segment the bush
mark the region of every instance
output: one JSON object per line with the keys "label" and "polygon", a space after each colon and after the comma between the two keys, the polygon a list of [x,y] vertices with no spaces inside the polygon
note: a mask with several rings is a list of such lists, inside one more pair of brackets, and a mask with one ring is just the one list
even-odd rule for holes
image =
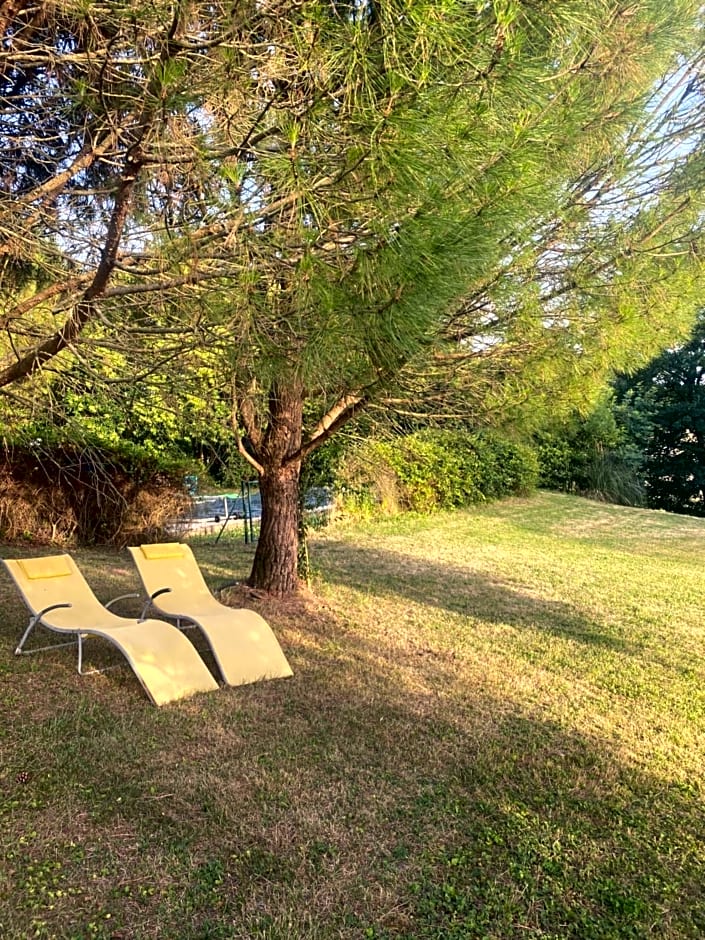
{"label": "bush", "polygon": [[616,504],[640,506],[644,504],[645,495],[642,479],[642,456],[636,447],[629,443],[617,423],[612,403],[608,400],[598,405],[592,414],[586,417],[574,415],[560,427],[537,434],[535,440],[540,468],[539,486],[549,489],[577,493]]}
{"label": "bush", "polygon": [[7,445],[0,466],[0,536],[6,542],[27,541],[43,544],[111,544],[122,546],[131,541],[151,541],[163,537],[166,524],[184,511],[189,501],[183,486],[184,467],[146,456],[134,447],[119,451],[69,443],[47,443],[35,441]]}
{"label": "bush", "polygon": [[343,461],[338,474],[338,487],[344,510],[368,514],[381,508],[386,512],[408,510],[422,513],[456,508],[490,499],[530,492],[536,485],[538,473],[536,458],[532,450],[494,435],[454,431],[433,431],[427,430],[388,441],[372,441],[350,453]]}

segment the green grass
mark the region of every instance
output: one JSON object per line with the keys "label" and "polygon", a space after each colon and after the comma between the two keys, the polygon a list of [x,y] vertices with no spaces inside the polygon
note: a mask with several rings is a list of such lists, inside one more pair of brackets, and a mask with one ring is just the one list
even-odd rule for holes
{"label": "green grass", "polygon": [[[376,938],[382,940],[697,938],[705,936],[705,814],[703,804],[705,721],[703,566],[705,524],[697,520],[546,494],[430,518],[402,517],[320,532],[310,549],[317,576],[311,597],[288,603],[249,597],[276,630],[295,670],[293,679],[221,691],[156,710],[127,669],[79,678],[70,648],[16,659],[12,653],[25,616],[7,576],[0,577],[0,851],[0,937],[13,938],[163,938],[167,940]],[[81,550],[74,555],[103,601],[137,586],[125,554]],[[214,545],[205,540],[192,543],[211,585],[246,575],[251,551],[233,539]],[[112,652],[93,640],[87,654],[96,665],[117,660]]]}

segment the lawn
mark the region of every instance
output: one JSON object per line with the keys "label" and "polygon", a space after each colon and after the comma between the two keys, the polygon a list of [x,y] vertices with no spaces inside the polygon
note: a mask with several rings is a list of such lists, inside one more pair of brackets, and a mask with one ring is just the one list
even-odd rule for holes
{"label": "lawn", "polygon": [[[26,617],[7,575],[0,575],[0,698],[0,936],[5,940],[35,937],[188,940],[373,938],[379,940],[698,938],[705,936],[705,729],[704,522],[649,511],[612,507],[565,496],[542,494],[429,518],[404,517],[324,530],[310,546],[316,574],[310,597],[283,604],[231,588],[232,602],[245,601],[268,618],[294,667],[294,678],[212,693],[160,709],[153,708],[128,669],[79,678],[71,648],[15,658],[12,653]],[[103,601],[137,587],[126,553],[80,550],[73,554]],[[204,538],[191,544],[212,586],[247,575],[252,547]],[[102,666],[117,659],[100,641],[88,641],[88,661]],[[32,553],[2,546],[5,557]]]}

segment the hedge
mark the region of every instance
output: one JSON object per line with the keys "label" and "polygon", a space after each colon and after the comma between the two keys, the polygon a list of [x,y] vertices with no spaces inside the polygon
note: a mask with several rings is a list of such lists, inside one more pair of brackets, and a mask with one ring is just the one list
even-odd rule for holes
{"label": "hedge", "polygon": [[362,513],[380,509],[386,512],[411,511],[424,513],[460,507],[505,496],[530,493],[538,482],[538,464],[534,452],[528,447],[492,434],[475,432],[427,430],[385,441],[374,440],[358,447],[344,458],[337,475],[337,486],[343,510]]}

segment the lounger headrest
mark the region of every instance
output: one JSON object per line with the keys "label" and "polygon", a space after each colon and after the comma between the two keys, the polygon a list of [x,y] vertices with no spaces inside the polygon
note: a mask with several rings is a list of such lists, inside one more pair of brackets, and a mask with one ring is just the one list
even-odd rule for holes
{"label": "lounger headrest", "polygon": [[73,573],[66,555],[48,556],[37,558],[19,559],[17,563],[27,579],[36,580],[68,576]]}
{"label": "lounger headrest", "polygon": [[184,556],[184,546],[179,543],[159,543],[155,544],[144,545],[140,546],[141,551],[145,558],[149,560],[153,560],[173,558],[180,558]]}

